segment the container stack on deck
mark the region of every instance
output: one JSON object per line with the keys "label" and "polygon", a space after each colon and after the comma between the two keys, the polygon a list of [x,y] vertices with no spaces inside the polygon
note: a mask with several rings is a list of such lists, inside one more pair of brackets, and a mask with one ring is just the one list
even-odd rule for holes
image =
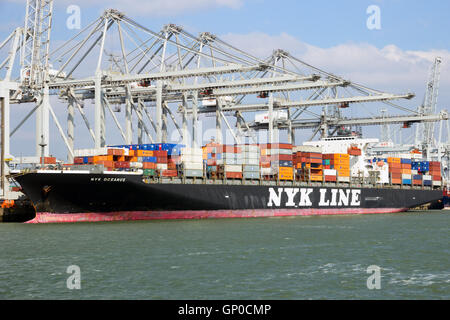
{"label": "container stack on deck", "polygon": [[219,178],[232,179],[242,179],[243,175],[242,169],[243,159],[242,151],[240,147],[232,145],[223,145],[218,147],[222,154],[222,160],[217,160],[218,166],[218,172]]}
{"label": "container stack on deck", "polygon": [[402,180],[402,184],[405,185],[412,185],[412,172],[411,163],[412,163],[411,159],[407,159],[404,158],[400,159],[401,166]]}
{"label": "container stack on deck", "polygon": [[181,151],[181,165],[180,170],[181,174],[188,178],[203,178],[203,152],[202,148],[183,148]]}
{"label": "container stack on deck", "polygon": [[309,182],[308,181],[314,182],[318,182],[323,181],[323,156],[321,152],[312,152],[308,151],[306,152],[297,152],[296,156],[297,168],[298,168],[300,162],[301,169],[297,169],[297,174],[300,178],[301,181]]}
{"label": "container stack on deck", "polygon": [[293,148],[292,144],[265,144],[261,145],[260,144],[261,154],[260,162],[261,166],[261,175],[264,180],[275,180],[290,181],[294,180],[294,173],[293,156],[292,152]]}
{"label": "container stack on deck", "polygon": [[207,177],[211,179],[218,179],[218,172],[217,168],[218,164],[217,161],[222,159],[221,146],[220,144],[214,143],[208,143],[207,145],[202,148],[203,159],[206,164],[206,169]]}
{"label": "container stack on deck", "polygon": [[256,145],[240,145],[242,153],[243,165],[242,169],[243,173],[243,179],[248,180],[259,180],[261,176],[260,163],[260,148]]}
{"label": "container stack on deck", "polygon": [[103,148],[99,150],[88,149],[75,151],[74,167],[93,165],[102,165],[107,171],[135,171],[142,168],[144,176],[159,177],[173,177],[244,180],[294,181],[336,183],[350,183],[352,178],[373,177],[373,173],[363,172],[365,164],[372,164],[372,171],[378,172],[377,180],[368,180],[381,184],[435,187],[442,185],[441,166],[440,162],[434,162],[422,161],[412,154],[401,154],[396,157],[377,158],[365,160],[361,158],[360,150],[356,148],[349,148],[347,154],[333,153],[323,153],[321,148],[309,146],[302,146],[294,147],[290,144],[261,144],[224,145],[215,143],[208,143],[202,148],[188,148],[182,145],[172,144],[160,144],[126,145]]}

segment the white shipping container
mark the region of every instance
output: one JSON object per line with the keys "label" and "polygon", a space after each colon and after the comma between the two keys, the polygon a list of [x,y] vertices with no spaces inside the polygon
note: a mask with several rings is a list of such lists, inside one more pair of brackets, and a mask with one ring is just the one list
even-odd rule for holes
{"label": "white shipping container", "polygon": [[244,159],[243,162],[243,164],[254,165],[259,165],[259,159]]}
{"label": "white shipping container", "polygon": [[252,153],[248,152],[250,153],[243,153],[242,156],[244,159],[259,159],[260,155],[257,153]]}
{"label": "white shipping container", "polygon": [[411,170],[412,175],[418,175],[418,173],[419,175],[418,170]]}
{"label": "white shipping container", "polygon": [[442,186],[442,182],[440,181],[433,181],[432,184],[434,186]]}
{"label": "white shipping container", "polygon": [[258,146],[248,145],[242,145],[244,146],[240,145],[242,146],[237,146],[242,150],[240,151],[244,152],[259,153],[259,148]]}
{"label": "white shipping container", "polygon": [[408,174],[402,174],[402,179],[407,180],[411,180],[412,176]]}
{"label": "white shipping container", "polygon": [[338,177],[338,181],[343,182],[350,182],[350,177]]}
{"label": "white shipping container", "polygon": [[222,162],[223,160],[223,164],[235,165],[237,164],[237,160],[235,159],[223,159]]}
{"label": "white shipping container", "polygon": [[203,156],[201,155],[182,155],[180,159],[182,163],[183,162],[202,162],[203,160]]}
{"label": "white shipping container", "polygon": [[275,174],[276,170],[273,168],[261,168],[261,175],[271,175]]}
{"label": "white shipping container", "polygon": [[184,163],[183,164],[184,168],[188,170],[203,170],[203,163],[193,162],[186,162]]}
{"label": "white shipping container", "polygon": [[297,146],[292,148],[294,149],[292,150],[294,153],[299,152],[319,153],[322,153],[322,149],[321,147],[309,146]]}
{"label": "white shipping container", "polygon": [[242,165],[225,165],[224,167],[224,171],[227,172],[242,172]]}
{"label": "white shipping container", "polygon": [[203,152],[202,148],[192,148],[186,147],[181,149],[181,155],[202,155],[203,153]]}
{"label": "white shipping container", "polygon": [[167,170],[168,166],[169,165],[165,164],[157,163],[157,169],[160,170]]}
{"label": "white shipping container", "polygon": [[431,181],[432,180],[432,176],[430,175],[423,175],[423,180]]}
{"label": "white shipping container", "polygon": [[412,154],[410,153],[402,153],[397,157],[404,159],[412,159]]}
{"label": "white shipping container", "polygon": [[140,169],[143,168],[143,163],[139,162],[130,162],[130,168],[136,168]]}
{"label": "white shipping container", "polygon": [[324,171],[324,175],[329,176],[335,176],[337,175],[337,171],[336,170],[326,169]]}

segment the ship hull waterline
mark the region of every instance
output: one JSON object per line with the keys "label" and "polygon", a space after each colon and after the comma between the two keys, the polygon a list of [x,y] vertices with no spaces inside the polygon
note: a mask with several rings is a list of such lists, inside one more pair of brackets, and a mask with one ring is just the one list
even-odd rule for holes
{"label": "ship hull waterline", "polygon": [[393,189],[389,188],[363,188],[334,186],[287,186],[200,184],[144,183],[141,175],[113,174],[70,174],[62,173],[29,173],[16,178],[36,209],[36,217],[27,223],[48,223],[145,220],[228,218],[280,217],[297,216],[319,216],[392,213],[403,212],[427,203],[440,200],[442,196],[442,190]]}

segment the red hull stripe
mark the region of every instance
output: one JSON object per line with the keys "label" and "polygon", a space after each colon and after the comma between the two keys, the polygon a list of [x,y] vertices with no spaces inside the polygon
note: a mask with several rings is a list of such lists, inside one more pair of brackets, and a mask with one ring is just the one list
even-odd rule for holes
{"label": "red hull stripe", "polygon": [[229,218],[245,218],[268,217],[308,216],[346,215],[361,214],[373,214],[394,213],[407,211],[407,208],[350,208],[346,209],[275,209],[253,210],[239,210],[191,211],[134,211],[122,212],[100,213],[67,213],[63,214],[49,213],[37,213],[36,218],[26,223],[63,223],[86,222],[115,221],[144,220],[164,220],[187,219]]}

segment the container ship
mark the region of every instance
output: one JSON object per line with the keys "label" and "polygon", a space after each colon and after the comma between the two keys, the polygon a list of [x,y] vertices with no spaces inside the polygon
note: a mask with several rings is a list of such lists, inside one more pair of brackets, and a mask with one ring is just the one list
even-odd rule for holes
{"label": "container ship", "polygon": [[[53,165],[17,174],[16,179],[36,210],[36,217],[27,223],[52,223],[133,220],[229,218],[308,216],[392,213],[402,212],[430,203],[442,200],[443,195],[440,163],[423,161],[407,154],[401,157],[373,158],[367,156],[366,149],[371,140],[354,138],[345,139],[331,138],[299,146],[285,143],[271,144],[225,145],[212,142],[198,149],[175,144],[148,144],[115,146],[99,149],[76,150],[73,163],[57,166]],[[45,159],[45,163],[54,163],[54,159]]]}

